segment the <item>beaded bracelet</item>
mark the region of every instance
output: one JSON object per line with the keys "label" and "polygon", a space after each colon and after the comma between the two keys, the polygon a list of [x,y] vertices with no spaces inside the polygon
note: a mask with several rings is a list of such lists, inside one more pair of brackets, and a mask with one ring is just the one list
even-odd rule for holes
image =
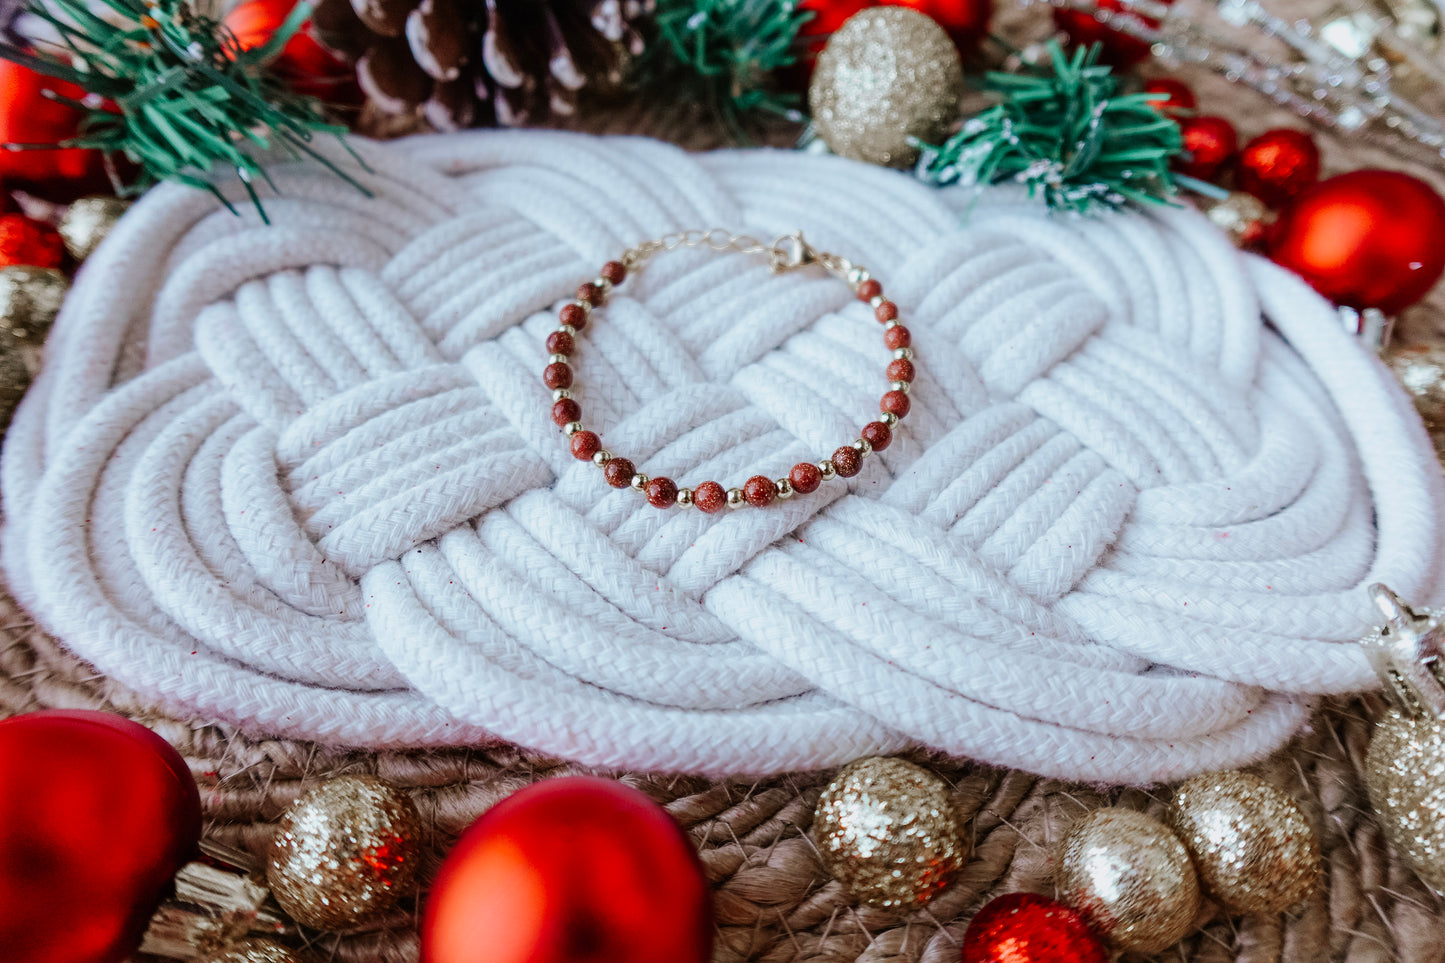
{"label": "beaded bracelet", "polygon": [[[645,494],[648,503],[658,508],[694,506],[709,514],[724,508],[765,507],[777,500],[816,491],[824,480],[857,475],[867,454],[888,448],[895,427],[910,411],[909,391],[915,373],[910,330],[899,321],[897,305],[883,297],[881,284],[864,269],[841,257],[812,248],[798,231],[765,244],[751,237],[714,229],[680,232],[641,243],[603,266],[597,278],[578,287],[576,298],[559,309],[560,326],[547,337],[548,363],[543,373],[544,384],[553,391],[552,419],[569,437],[571,453],[580,460],[592,460],[602,471],[606,482],[614,488],[629,487]],[[705,247],[712,250],[764,255],[775,274],[816,264],[848,283],[860,300],[869,303],[884,328],[884,343],[893,354],[885,372],[891,388],[881,397],[879,419],[864,425],[857,440],[839,447],[830,458],[796,464],[786,477],[774,479],[755,474],[739,488],[726,489],[711,479],[691,488],[679,488],[672,479],[638,473],[632,461],[605,450],[598,435],[581,424],[581,408],[572,395],[573,373],[569,361],[577,346],[577,335],[618,286],[655,254],[681,247]]]}

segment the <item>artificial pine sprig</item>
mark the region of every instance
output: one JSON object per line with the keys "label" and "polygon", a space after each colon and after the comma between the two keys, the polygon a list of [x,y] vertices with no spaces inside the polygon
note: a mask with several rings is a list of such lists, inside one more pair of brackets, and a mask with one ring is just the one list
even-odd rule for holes
{"label": "artificial pine sprig", "polygon": [[794,120],[803,120],[798,94],[777,91],[773,83],[775,72],[796,63],[798,29],[815,15],[799,9],[800,0],[656,0],[652,37],[633,71],[633,81],[640,86],[666,90],[669,98],[703,103],[717,111],[736,138],[744,139],[744,118],[755,113],[768,113]]}
{"label": "artificial pine sprig", "polygon": [[1050,66],[1030,74],[988,73],[985,87],[1002,95],[1002,102],[966,121],[960,131],[941,145],[923,145],[917,175],[932,183],[981,185],[1009,181],[1026,184],[1031,196],[1042,193],[1051,210],[1085,213],[1099,206],[1113,208],[1128,203],[1165,203],[1178,191],[1168,162],[1183,150],[1178,124],[1155,109],[1156,94],[1115,95],[1118,83],[1108,66],[1096,63],[1099,47],[1077,48],[1070,58],[1053,41],[1049,45]]}
{"label": "artificial pine sprig", "polygon": [[[267,177],[256,153],[274,146],[293,157],[310,156],[365,194],[367,189],[310,145],[316,133],[332,134],[341,140],[346,128],[326,122],[315,101],[293,94],[265,68],[310,15],[310,6],[301,2],[265,45],[244,51],[223,24],[196,12],[186,0],[102,0],[109,16],[98,16],[85,0],[33,0],[27,11],[52,26],[66,53],[36,53],[0,41],[0,56],[84,89],[91,103],[50,95],[86,113],[77,136],[60,145],[124,155],[141,169],[136,183],[115,185],[122,195],[135,194],[163,179],[209,190],[234,212],[234,208],[204,175],[217,167],[235,169],[262,218],[267,217],[252,180]],[[6,144],[6,149],[47,149],[55,144]]]}

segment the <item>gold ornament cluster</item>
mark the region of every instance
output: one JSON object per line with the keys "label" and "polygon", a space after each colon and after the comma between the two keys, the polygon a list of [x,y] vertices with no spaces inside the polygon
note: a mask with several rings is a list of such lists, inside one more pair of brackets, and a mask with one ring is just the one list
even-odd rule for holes
{"label": "gold ornament cluster", "polygon": [[1386,839],[1426,885],[1439,894],[1445,894],[1445,726],[1439,718],[1413,718],[1393,708],[1377,724],[1366,755],[1365,780],[1367,791]]}
{"label": "gold ornament cluster", "polygon": [[944,30],[930,17],[906,7],[890,6],[866,9],[852,16],[832,35],[818,59],[808,92],[815,132],[834,154],[884,166],[909,167],[918,157],[917,141],[938,142],[959,115],[959,104],[963,91],[963,73],[958,51]]}

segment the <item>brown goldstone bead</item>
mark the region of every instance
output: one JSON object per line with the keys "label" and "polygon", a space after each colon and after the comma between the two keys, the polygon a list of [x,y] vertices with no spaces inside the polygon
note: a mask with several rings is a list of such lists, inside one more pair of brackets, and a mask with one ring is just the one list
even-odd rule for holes
{"label": "brown goldstone bead", "polygon": [[762,475],[757,475],[750,478],[744,483],[743,490],[744,496],[748,503],[755,507],[765,507],[772,503],[776,495],[776,487],[772,479]]}
{"label": "brown goldstone bead", "polygon": [[914,379],[915,371],[913,363],[907,359],[895,359],[887,366],[886,373],[888,381],[899,381],[910,382]]}
{"label": "brown goldstone bead", "polygon": [[588,322],[588,313],[586,309],[575,303],[569,303],[559,310],[559,319],[561,323],[568,325],[579,331],[583,329]]}
{"label": "brown goldstone bead", "polygon": [[546,349],[549,354],[571,355],[575,349],[575,340],[573,336],[564,331],[554,331],[548,335],[546,342]]}
{"label": "brown goldstone bead", "polygon": [[863,457],[861,453],[850,445],[839,447],[833,454],[831,459],[837,474],[841,477],[852,477],[858,474],[862,466]]}
{"label": "brown goldstone bead", "polygon": [[627,269],[620,261],[609,261],[602,268],[599,275],[615,286],[621,284],[625,279],[627,275]]}
{"label": "brown goldstone bead", "polygon": [[876,279],[868,279],[860,284],[857,290],[857,296],[859,300],[867,302],[878,296],[882,293],[882,286]]}
{"label": "brown goldstone bead", "polygon": [[601,442],[599,436],[593,432],[583,430],[571,436],[570,445],[573,456],[580,460],[590,460],[596,452],[601,449]]}
{"label": "brown goldstone bead", "polygon": [[875,315],[879,323],[885,323],[898,317],[898,310],[896,304],[890,301],[885,300],[879,304],[875,310]]}
{"label": "brown goldstone bead", "polygon": [[546,366],[543,373],[544,384],[550,389],[563,389],[571,387],[573,380],[572,368],[567,363],[554,363]]}
{"label": "brown goldstone bead", "polygon": [[668,508],[675,505],[678,488],[672,479],[665,477],[657,477],[649,480],[645,488],[645,495],[648,502],[653,506],[659,508]]}
{"label": "brown goldstone bead", "polygon": [[634,465],[629,459],[617,457],[608,461],[603,470],[605,481],[613,488],[625,488],[629,486],[632,478],[636,473]]}
{"label": "brown goldstone bead", "polygon": [[900,391],[893,390],[884,394],[880,403],[880,410],[892,413],[900,419],[906,417],[911,408],[909,396]]}
{"label": "brown goldstone bead", "polygon": [[821,484],[822,478],[821,472],[815,464],[807,462],[802,462],[794,466],[789,473],[789,480],[796,492],[806,494],[816,491]]}
{"label": "brown goldstone bead", "polygon": [[864,426],[860,433],[860,437],[867,441],[874,451],[884,451],[891,442],[892,433],[888,426],[881,422],[871,422]]}
{"label": "brown goldstone bead", "polygon": [[569,423],[579,421],[581,417],[580,405],[574,399],[566,398],[554,403],[552,411],[552,419],[558,427],[563,427]]}
{"label": "brown goldstone bead", "polygon": [[578,286],[576,293],[576,299],[587,302],[595,307],[603,302],[604,295],[602,289],[592,282],[586,282]]}
{"label": "brown goldstone bead", "polygon": [[884,342],[887,347],[892,350],[911,346],[911,333],[907,327],[900,325],[885,331]]}
{"label": "brown goldstone bead", "polygon": [[714,481],[705,481],[694,488],[694,505],[705,513],[711,514],[719,511],[726,507],[726,492],[720,484]]}

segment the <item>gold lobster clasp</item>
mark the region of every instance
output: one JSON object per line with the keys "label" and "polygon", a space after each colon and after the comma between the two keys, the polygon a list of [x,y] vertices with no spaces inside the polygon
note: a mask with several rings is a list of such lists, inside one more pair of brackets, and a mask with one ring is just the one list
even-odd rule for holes
{"label": "gold lobster clasp", "polygon": [[1445,718],[1445,666],[1440,659],[1445,653],[1445,626],[1433,611],[1416,612],[1383,584],[1375,583],[1367,591],[1386,620],[1385,624],[1360,641],[1391,698],[1407,716]]}

